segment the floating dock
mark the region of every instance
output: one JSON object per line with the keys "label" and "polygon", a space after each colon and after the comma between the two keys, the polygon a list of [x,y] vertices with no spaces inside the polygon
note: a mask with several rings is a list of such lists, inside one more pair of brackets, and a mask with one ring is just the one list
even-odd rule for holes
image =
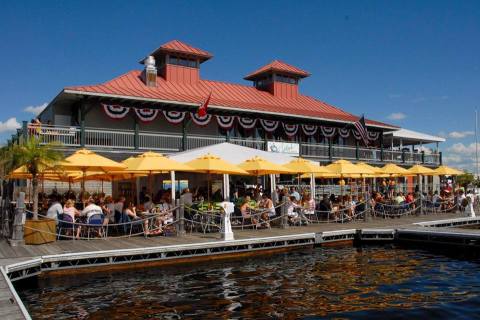
{"label": "floating dock", "polygon": [[7,319],[30,319],[27,312],[11,283],[15,281],[35,276],[46,276],[65,273],[88,272],[104,268],[110,270],[118,268],[128,268],[135,265],[149,266],[243,257],[262,254],[268,254],[316,245],[325,246],[344,244],[350,244],[356,241],[363,242],[386,241],[456,243],[465,246],[480,246],[480,230],[472,230],[456,228],[460,226],[480,224],[480,218],[463,218],[456,214],[441,214],[432,216],[413,216],[391,219],[375,219],[370,222],[357,221],[343,224],[339,223],[319,224],[284,229],[244,230],[235,230],[236,240],[224,241],[218,239],[219,234],[190,234],[180,237],[159,237],[146,239],[141,237],[86,240],[66,240],[38,246],[10,247],[5,241],[0,243],[0,263],[2,274],[0,281],[0,312],[7,315]]}

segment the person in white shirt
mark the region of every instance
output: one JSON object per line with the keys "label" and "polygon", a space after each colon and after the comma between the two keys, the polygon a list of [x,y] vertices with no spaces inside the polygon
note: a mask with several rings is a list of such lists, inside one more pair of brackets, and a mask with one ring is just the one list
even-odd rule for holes
{"label": "person in white shirt", "polygon": [[87,218],[87,222],[93,215],[98,214],[102,214],[103,216],[103,212],[100,206],[96,205],[93,199],[94,198],[89,198],[87,202],[87,206],[82,210],[81,215],[82,216],[86,216]]}
{"label": "person in white shirt", "polygon": [[474,193],[470,190],[470,192],[469,190],[466,197],[468,200],[468,204],[466,208],[466,215],[470,217],[475,217],[474,205],[475,203],[475,197]]}
{"label": "person in white shirt", "polygon": [[[108,222],[108,218],[104,218],[103,212],[100,206],[96,205],[92,197],[90,197],[87,201],[87,206],[81,211],[80,216],[85,217],[87,218],[86,222],[89,223],[90,218],[94,215],[98,214],[102,215],[102,225],[106,225]],[[78,226],[76,238],[79,239],[82,226]],[[99,236],[102,236],[102,231],[103,230],[99,229],[97,231]]]}
{"label": "person in white shirt", "polygon": [[55,197],[52,199],[52,203],[51,205],[47,211],[47,215],[46,213],[47,218],[54,219],[58,224],[58,219],[59,215],[63,214],[63,208],[59,201],[58,201],[57,197]]}

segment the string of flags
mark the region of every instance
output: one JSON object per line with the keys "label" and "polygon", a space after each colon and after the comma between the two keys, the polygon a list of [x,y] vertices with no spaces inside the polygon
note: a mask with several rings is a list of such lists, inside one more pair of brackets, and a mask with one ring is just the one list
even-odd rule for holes
{"label": "string of flags", "polygon": [[[132,108],[119,105],[107,104],[102,104],[103,109],[107,116],[113,119],[118,120],[125,118],[131,110],[129,109],[134,109],[134,113],[139,120],[144,123],[152,123],[161,113],[169,123],[176,125],[182,123],[187,116],[191,119],[194,124],[198,126],[207,126],[215,117],[218,126],[225,130],[231,129],[236,123],[245,130],[250,130],[254,128],[259,124],[266,132],[272,133],[281,128],[287,136],[294,137],[300,130],[307,136],[313,136],[319,131],[324,136],[328,138],[334,137],[337,134],[343,138],[347,138],[351,135],[358,140],[366,140],[373,141],[379,138],[380,132],[368,131],[358,132],[357,126],[354,128],[339,128],[327,126],[319,126],[308,124],[300,124],[284,123],[278,120],[260,119],[240,116],[220,115],[214,115],[201,112],[173,111],[169,111],[151,108]],[[207,102],[203,104],[207,107]]]}

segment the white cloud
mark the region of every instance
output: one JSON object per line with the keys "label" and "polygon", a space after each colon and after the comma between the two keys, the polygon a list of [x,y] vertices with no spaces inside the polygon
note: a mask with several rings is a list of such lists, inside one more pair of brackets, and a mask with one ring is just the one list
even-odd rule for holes
{"label": "white cloud", "polygon": [[444,155],[442,158],[443,161],[448,164],[454,163],[456,164],[461,163],[466,160],[459,155],[457,154],[447,154],[449,155]]}
{"label": "white cloud", "polygon": [[24,112],[26,112],[34,114],[35,116],[38,115],[47,107],[48,103],[43,103],[43,104],[36,106],[26,106],[28,107],[24,108]]}
{"label": "white cloud", "polygon": [[[476,151],[476,145],[475,143],[471,143],[467,145],[465,145],[462,143],[456,143],[447,149],[447,150],[454,153],[464,155],[474,155]],[[478,144],[478,149],[480,153],[480,144]]]}
{"label": "white cloud", "polygon": [[0,133],[13,131],[21,127],[20,123],[18,122],[16,118],[12,117],[13,118],[10,118],[4,122],[1,122],[0,120]]}
{"label": "white cloud", "polygon": [[389,119],[392,120],[401,120],[406,118],[406,114],[402,113],[403,112],[399,112],[397,113],[392,113],[386,117]]}
{"label": "white cloud", "polygon": [[475,134],[474,131],[453,131],[447,134],[449,138],[457,139],[464,138],[468,136],[471,136]]}

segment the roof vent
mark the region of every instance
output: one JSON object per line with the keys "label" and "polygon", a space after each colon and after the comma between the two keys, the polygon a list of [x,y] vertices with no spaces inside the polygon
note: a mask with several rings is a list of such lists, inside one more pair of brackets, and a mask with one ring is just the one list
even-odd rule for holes
{"label": "roof vent", "polygon": [[144,64],[145,68],[142,74],[142,78],[147,87],[156,87],[157,69],[155,60],[153,56],[149,56],[144,60]]}

